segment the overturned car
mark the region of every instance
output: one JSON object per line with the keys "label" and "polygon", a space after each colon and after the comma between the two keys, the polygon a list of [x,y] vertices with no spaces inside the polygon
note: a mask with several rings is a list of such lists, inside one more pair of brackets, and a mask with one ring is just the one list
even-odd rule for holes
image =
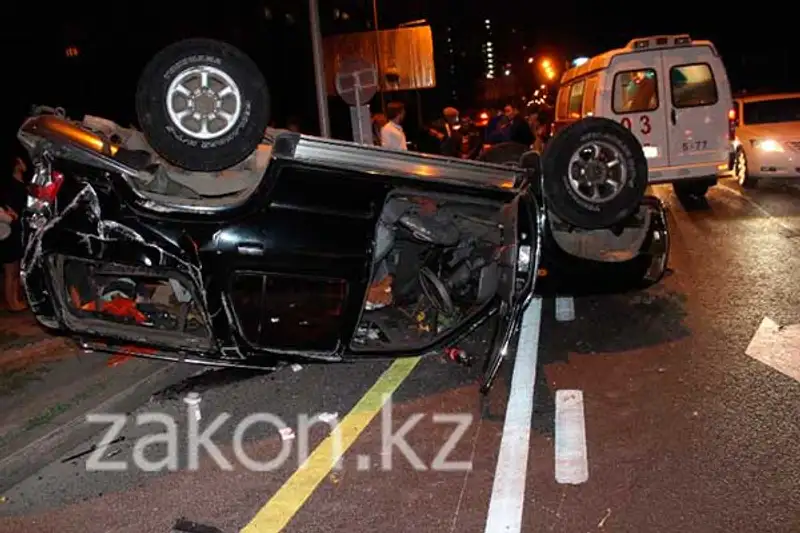
{"label": "overturned car", "polygon": [[585,119],[560,132],[542,156],[531,152],[505,165],[400,152],[265,128],[267,115],[253,106],[267,105],[266,86],[252,63],[239,51],[215,41],[193,40],[167,48],[146,68],[136,101],[143,133],[94,116],[72,121],[60,110],[40,108],[23,123],[18,135],[34,161],[35,175],[24,220],[25,242],[22,276],[30,307],[43,326],[74,336],[84,349],[210,365],[268,368],[293,360],[339,361],[442,353],[484,327],[491,328],[492,340],[485,356],[484,392],[489,389],[536,288],[564,292],[576,281],[602,284],[610,278],[625,279],[629,286],[658,282],[665,269],[669,242],[664,206],[644,194],[648,169],[639,142],[621,125],[602,119]]}

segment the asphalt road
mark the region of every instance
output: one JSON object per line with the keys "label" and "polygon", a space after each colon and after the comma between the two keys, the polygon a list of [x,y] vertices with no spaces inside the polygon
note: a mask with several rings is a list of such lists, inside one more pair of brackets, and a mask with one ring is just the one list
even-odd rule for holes
{"label": "asphalt road", "polygon": [[[135,448],[140,436],[164,433],[164,424],[136,427],[135,415],[164,412],[177,420],[177,471],[87,471],[87,452],[101,435],[89,438],[5,492],[0,507],[0,532],[169,532],[181,517],[221,532],[280,530],[303,532],[357,531],[696,532],[789,533],[800,529],[800,382],[745,353],[765,316],[782,325],[800,324],[800,189],[771,184],[746,193],[728,180],[710,192],[707,204],[685,208],[665,186],[654,191],[670,205],[673,237],[669,276],[659,285],[643,292],[576,299],[574,321],[556,322],[553,300],[542,301],[540,328],[523,330],[520,349],[486,402],[481,403],[475,382],[479,368],[464,368],[440,359],[345,366],[311,366],[269,374],[220,370],[179,379],[130,411],[120,440],[104,448],[106,461],[164,458],[167,443],[151,443],[142,455]],[[226,412],[231,416],[212,437],[232,469],[226,470],[205,454],[194,469],[185,443],[194,411],[183,401],[189,391],[200,393],[201,428]],[[264,423],[253,425],[236,447],[235,424],[255,412],[271,413],[296,431],[293,439],[283,440],[277,428]],[[335,451],[325,439],[332,415],[337,414],[346,451],[340,468],[329,469]],[[396,447],[387,453],[385,432],[418,420],[405,435],[409,455]],[[286,448],[287,460],[260,472],[245,468],[237,458],[241,453],[265,463]],[[390,423],[379,410],[382,394],[394,391]],[[321,415],[324,421],[303,432],[298,415]],[[297,469],[304,443],[311,452],[306,468]],[[787,362],[799,366],[800,342]],[[469,471],[454,463],[472,462]]]}

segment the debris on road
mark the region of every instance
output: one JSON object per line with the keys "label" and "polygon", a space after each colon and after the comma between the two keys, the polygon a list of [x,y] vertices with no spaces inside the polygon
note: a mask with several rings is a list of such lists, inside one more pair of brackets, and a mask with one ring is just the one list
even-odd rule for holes
{"label": "debris on road", "polygon": [[117,354],[108,358],[106,365],[110,368],[116,367],[125,362],[134,358],[130,355],[121,354]]}
{"label": "debris on road", "polygon": [[338,418],[338,412],[325,412],[317,414],[317,418],[318,420],[324,423],[329,423],[336,421]]}
{"label": "debris on road", "polygon": [[556,297],[555,302],[555,317],[558,322],[569,322],[575,320],[575,314],[574,301],[572,297]]}
{"label": "debris on road", "polygon": [[64,459],[60,463],[65,464],[82,457],[90,454],[101,448],[107,448],[107,447],[125,440],[125,436],[121,436],[105,444],[100,445],[94,444],[86,450],[72,455]]}
{"label": "debris on road", "polygon": [[181,518],[175,524],[169,533],[222,533],[222,530],[215,527],[200,524]]}
{"label": "debris on road", "polygon": [[302,365],[296,363],[291,365],[291,368],[294,372],[298,372],[303,369]]}
{"label": "debris on road", "polygon": [[471,366],[471,360],[469,356],[465,350],[459,348],[451,347],[445,349],[445,354],[449,360],[458,364],[465,366]]}
{"label": "debris on road", "polygon": [[295,434],[292,428],[288,427],[286,427],[281,429],[280,428],[279,432],[283,441],[291,440],[295,438]]}
{"label": "debris on road", "polygon": [[606,520],[610,517],[611,513],[611,509],[609,508],[608,508],[605,513],[604,515],[598,524],[598,529],[602,529],[604,527]]}

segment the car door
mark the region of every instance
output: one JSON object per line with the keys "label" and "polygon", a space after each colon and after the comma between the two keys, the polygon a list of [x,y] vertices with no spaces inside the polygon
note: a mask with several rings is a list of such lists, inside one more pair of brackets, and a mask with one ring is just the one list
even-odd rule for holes
{"label": "car door", "polygon": [[727,162],[729,147],[729,124],[730,96],[727,92],[728,84],[725,72],[721,62],[706,45],[682,48],[666,49],[662,51],[663,80],[662,85],[668,111],[669,165],[675,167],[716,166]]}
{"label": "car door", "polygon": [[666,105],[661,87],[663,75],[661,68],[661,51],[648,51],[620,55],[615,57],[609,70],[610,96],[606,92],[605,104],[611,107],[604,113],[633,132],[643,146],[650,170],[665,167],[669,165],[667,128]]}
{"label": "car door", "polygon": [[291,353],[320,358],[336,357],[353,333],[362,308],[371,273],[372,239],[387,189],[377,180],[366,180],[354,172],[295,164],[287,159],[271,162],[268,179],[273,183],[266,196],[252,199],[260,208],[228,222],[217,232],[205,251],[204,262],[220,285],[208,291],[223,294],[225,314],[220,314],[215,331],[225,331],[230,321],[237,344],[247,346],[255,352]]}

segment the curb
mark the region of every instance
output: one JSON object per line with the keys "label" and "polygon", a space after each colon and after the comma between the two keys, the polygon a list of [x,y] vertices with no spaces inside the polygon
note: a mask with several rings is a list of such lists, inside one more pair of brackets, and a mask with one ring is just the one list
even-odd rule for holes
{"label": "curb", "polygon": [[32,360],[44,362],[48,360],[46,356],[50,355],[54,352],[66,350],[73,352],[79,352],[79,347],[75,342],[68,338],[53,336],[48,336],[21,346],[9,348],[5,347],[0,347],[0,373],[4,370],[17,368],[25,365]]}

